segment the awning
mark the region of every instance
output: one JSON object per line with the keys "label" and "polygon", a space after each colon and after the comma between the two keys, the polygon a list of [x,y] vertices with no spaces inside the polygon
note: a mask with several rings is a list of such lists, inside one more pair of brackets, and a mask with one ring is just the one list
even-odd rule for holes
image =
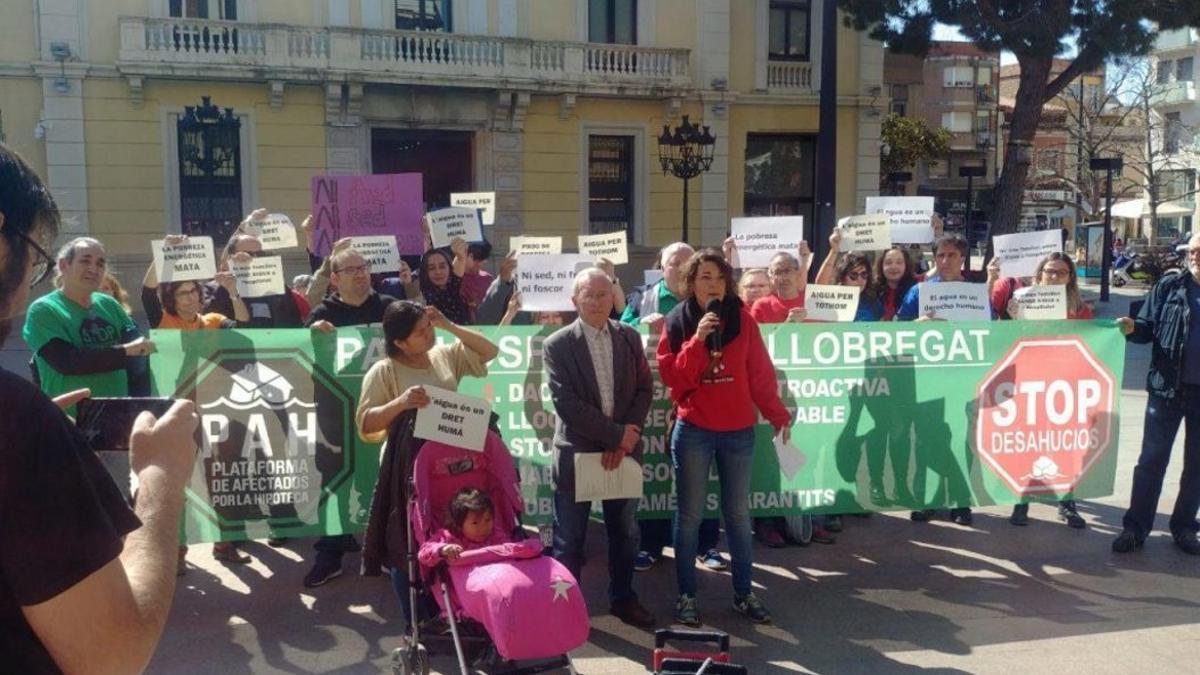
{"label": "awning", "polygon": [[[1112,209],[1113,217],[1137,219],[1151,214],[1149,201],[1145,199],[1132,199],[1113,204]],[[1191,215],[1195,212],[1193,208],[1178,202],[1163,202],[1158,205],[1157,212],[1158,217],[1170,217]]]}

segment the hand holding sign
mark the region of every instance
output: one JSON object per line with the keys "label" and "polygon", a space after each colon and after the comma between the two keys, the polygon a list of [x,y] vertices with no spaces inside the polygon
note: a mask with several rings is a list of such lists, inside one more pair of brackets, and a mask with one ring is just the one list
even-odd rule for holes
{"label": "hand holding sign", "polygon": [[951,321],[991,321],[991,308],[987,285],[964,282],[927,282],[920,285],[919,292],[919,311],[922,316]]}
{"label": "hand holding sign", "polygon": [[286,214],[266,214],[262,219],[252,221],[248,227],[256,230],[264,250],[272,250],[292,248],[298,246],[298,238],[295,226]]}
{"label": "hand holding sign", "polygon": [[782,217],[764,217],[734,218],[731,222],[731,233],[735,242],[740,265],[745,268],[764,268],[768,266],[771,258],[781,251],[790,251],[803,236],[803,216],[784,216]]}
{"label": "hand holding sign", "polygon": [[277,256],[270,257],[250,258],[248,264],[237,257],[231,261],[229,268],[236,280],[236,287],[238,295],[245,298],[252,298],[273,295],[279,295],[285,293],[282,259]]}
{"label": "hand holding sign", "polygon": [[886,213],[871,214],[851,216],[843,218],[838,221],[837,231],[839,232],[841,249],[847,251],[884,251],[891,247],[891,217]]}
{"label": "hand holding sign", "polygon": [[351,245],[367,262],[371,267],[371,272],[392,272],[401,270],[401,260],[395,237],[388,235],[383,236],[361,237],[350,238]]}
{"label": "hand holding sign", "polygon": [[860,299],[861,292],[857,287],[851,286],[827,285],[808,284],[805,289],[805,305],[802,309],[807,310],[807,319],[816,321],[849,322],[854,321]]}
{"label": "hand holding sign", "polygon": [[457,207],[450,207],[429,212],[427,216],[433,248],[440,248],[449,246],[454,239],[458,238],[471,242],[478,242],[483,240],[482,232],[478,214],[475,210]]}
{"label": "hand holding sign", "polygon": [[628,263],[627,242],[627,232],[623,231],[604,234],[588,235],[578,235],[578,247],[580,254],[591,256],[595,258],[605,258],[617,265],[622,265]]}
{"label": "hand holding sign", "polygon": [[576,274],[581,265],[590,266],[591,262],[584,256],[576,254],[561,254],[557,255],[538,255],[525,257],[517,271],[518,292],[522,294],[524,311],[575,311],[571,299],[572,294],[571,289]]}
{"label": "hand holding sign", "polygon": [[465,395],[431,386],[424,386],[423,390],[429,399],[428,405],[419,408],[415,421],[414,436],[473,451],[482,452],[486,442],[486,436],[491,414],[491,404],[483,399]]}
{"label": "hand holding sign", "polygon": [[886,213],[889,217],[891,226],[891,242],[906,244],[915,243],[920,244],[931,243],[934,238],[933,224],[934,204],[934,197],[866,197],[866,214]]}
{"label": "hand holding sign", "polygon": [[155,240],[151,241],[155,272],[160,283],[212,279],[216,273],[215,258],[212,237],[186,237],[171,236],[163,240]]}
{"label": "hand holding sign", "polygon": [[1009,309],[1010,315],[1017,319],[1026,320],[1064,320],[1068,318],[1066,286],[1062,285],[1046,285],[1023,288],[1015,291]]}
{"label": "hand holding sign", "polygon": [[1058,229],[1004,235],[993,236],[995,255],[1000,261],[1002,275],[1008,277],[1030,277],[1034,275],[1039,264],[1047,255],[1062,251],[1062,231]]}

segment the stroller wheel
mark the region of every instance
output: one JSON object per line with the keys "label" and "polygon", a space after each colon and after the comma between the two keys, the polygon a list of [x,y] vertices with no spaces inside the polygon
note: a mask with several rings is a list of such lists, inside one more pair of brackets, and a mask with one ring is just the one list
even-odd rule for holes
{"label": "stroller wheel", "polygon": [[430,669],[429,657],[425,645],[417,644],[415,648],[400,648],[393,650],[391,657],[391,669],[392,675],[429,675]]}

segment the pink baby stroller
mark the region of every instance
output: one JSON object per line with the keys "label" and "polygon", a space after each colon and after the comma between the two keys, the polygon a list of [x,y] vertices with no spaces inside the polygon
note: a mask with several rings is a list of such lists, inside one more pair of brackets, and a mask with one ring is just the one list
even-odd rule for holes
{"label": "pink baby stroller", "polygon": [[415,612],[422,589],[431,594],[450,632],[427,630],[423,636],[421,621],[415,622],[409,644],[393,653],[393,672],[405,675],[429,672],[424,641],[433,649],[436,643],[452,642],[462,675],[469,674],[466,647],[479,651],[494,650],[500,669],[489,667],[489,673],[534,673],[563,668],[575,673],[567,652],[585,643],[588,635],[588,612],[577,582],[567,568],[549,556],[541,556],[541,539],[525,539],[519,520],[523,509],[514,462],[499,435],[490,430],[483,453],[431,441],[421,444],[414,463],[408,517],[410,550],[415,550],[444,526],[446,508],[455,494],[464,487],[475,487],[488,493],[494,505],[494,531],[507,543],[466,551],[453,565],[443,560],[430,567],[415,564],[410,554],[408,567],[411,603]]}

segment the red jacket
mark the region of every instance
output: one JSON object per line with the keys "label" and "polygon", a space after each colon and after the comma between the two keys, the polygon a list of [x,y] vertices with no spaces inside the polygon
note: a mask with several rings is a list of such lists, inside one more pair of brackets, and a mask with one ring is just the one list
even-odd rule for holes
{"label": "red jacket", "polygon": [[731,343],[723,345],[722,370],[709,374],[710,356],[703,340],[694,336],[683,343],[678,353],[672,353],[665,327],[658,345],[657,360],[662,381],[668,386],[670,395],[678,410],[678,418],[708,431],[733,431],[751,427],[757,423],[756,407],[777,431],[790,423],[792,418],[779,397],[775,371],[756,322],[743,307],[739,334]]}

